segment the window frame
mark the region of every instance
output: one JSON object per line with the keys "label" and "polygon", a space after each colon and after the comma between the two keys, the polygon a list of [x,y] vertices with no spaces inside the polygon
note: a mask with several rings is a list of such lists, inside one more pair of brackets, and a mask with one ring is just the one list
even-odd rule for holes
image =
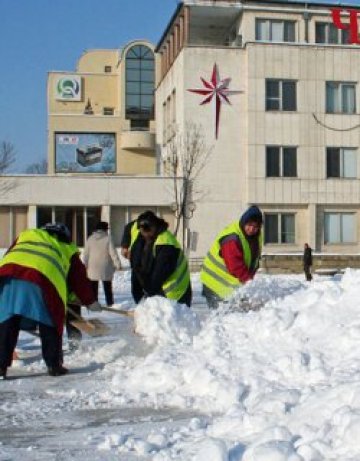
{"label": "window frame", "polygon": [[[264,223],[265,221],[264,230],[264,245],[292,245],[296,244],[296,213],[292,212],[264,212]],[[269,229],[269,225],[267,225],[267,221],[269,221],[269,218],[276,218],[276,227],[277,225],[276,234],[276,241],[269,240],[269,231],[266,229]],[[289,217],[293,220],[292,224],[293,230],[285,232],[283,229],[283,225],[285,224],[284,220]],[[290,235],[290,241],[286,241],[286,235]]]}
{"label": "window frame", "polygon": [[[155,59],[154,52],[147,44],[135,44],[127,50],[125,58],[125,119],[130,120],[154,120],[155,108]],[[129,103],[131,99],[133,102]]]}
{"label": "window frame", "polygon": [[[356,94],[357,86],[356,82],[340,81],[326,81],[325,86],[325,102],[326,106],[325,110],[327,114],[335,114],[356,115]],[[344,92],[343,90],[347,87],[352,88],[354,97],[352,103],[353,107],[353,111],[347,111],[345,106],[346,102],[346,98],[344,96]],[[331,110],[329,102],[330,90],[336,88],[336,95],[334,90],[333,93],[335,98],[337,94],[337,100],[331,101],[331,103],[334,107],[334,110]],[[337,110],[335,109],[335,105],[340,108]]]}
{"label": "window frame", "polygon": [[[357,242],[357,213],[353,211],[346,212],[332,211],[325,211],[323,221],[324,221],[323,232],[323,239],[324,245],[354,244],[358,243]],[[338,227],[337,232],[339,236],[339,240],[330,240],[330,233],[327,227],[327,223],[331,216],[334,218],[339,217]],[[348,241],[344,240],[344,218],[351,216],[353,219],[352,226],[352,239]]]}
{"label": "window frame", "polygon": [[[298,178],[297,165],[297,146],[289,146],[269,145],[265,145],[265,153],[266,157],[265,162],[265,172],[266,178]],[[285,155],[288,150],[290,150],[294,153],[295,159],[295,175],[289,175],[284,173],[285,169]],[[277,149],[277,153],[278,173],[277,175],[273,174],[269,174],[270,167],[269,162],[270,153],[270,149]]]}
{"label": "window frame", "polygon": [[[265,42],[290,43],[296,43],[296,27],[297,21],[293,20],[282,19],[264,18],[255,18],[255,40]],[[275,34],[273,27],[276,24],[282,24],[282,40],[274,40],[273,37]],[[260,37],[260,31],[259,26],[261,22],[266,24],[266,33],[267,37],[265,38]],[[292,30],[287,30],[287,26],[293,26]],[[285,39],[290,37],[291,35],[291,39]]]}
{"label": "window frame", "polygon": [[[320,21],[315,21],[315,44],[340,45],[344,45],[349,44],[349,29],[338,29],[332,22]],[[325,30],[325,41],[317,41],[318,33],[318,26],[323,26]],[[331,33],[337,33],[336,41],[331,41]]]}
{"label": "window frame", "polygon": [[115,112],[115,109],[112,107],[103,107],[103,115],[106,116],[114,116]]}
{"label": "window frame", "polygon": [[[326,147],[326,179],[345,179],[356,180],[358,177],[358,148],[338,147]],[[345,171],[354,171],[351,165],[347,169],[345,164],[346,160],[346,152],[352,152],[354,156],[355,169],[354,176],[349,176],[345,175]],[[331,162],[335,161],[329,157],[333,151],[338,158],[338,165],[333,166],[333,168],[338,170],[339,174],[337,175],[330,173],[331,166]]]}
{"label": "window frame", "polygon": [[[274,111],[279,112],[297,112],[297,80],[289,79],[283,79],[265,78],[265,111],[268,112]],[[293,104],[292,108],[284,108],[284,93],[285,95],[284,86],[287,84],[294,84],[294,94],[292,94]],[[278,96],[269,95],[270,87],[269,89],[270,84],[274,84],[275,82],[278,86]],[[278,108],[270,107],[269,103],[274,101],[278,101]]]}
{"label": "window frame", "polygon": [[101,206],[94,205],[90,206],[74,206],[68,207],[64,206],[40,205],[36,207],[36,217],[37,227],[44,225],[51,215],[50,222],[62,222],[67,225],[71,233],[73,242],[79,247],[83,247],[88,237],[95,229],[96,223],[101,219]]}

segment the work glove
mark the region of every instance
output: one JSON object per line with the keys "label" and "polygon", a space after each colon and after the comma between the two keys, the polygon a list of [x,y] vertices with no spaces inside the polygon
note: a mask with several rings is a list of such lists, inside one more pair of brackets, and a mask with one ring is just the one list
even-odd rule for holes
{"label": "work glove", "polygon": [[96,301],[91,304],[87,306],[88,310],[94,312],[98,312],[102,311],[102,307],[100,303],[97,301]]}

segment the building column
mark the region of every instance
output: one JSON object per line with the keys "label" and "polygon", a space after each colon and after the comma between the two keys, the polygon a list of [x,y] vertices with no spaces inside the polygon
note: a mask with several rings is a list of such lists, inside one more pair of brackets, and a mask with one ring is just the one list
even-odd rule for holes
{"label": "building column", "polygon": [[28,228],[36,228],[37,226],[37,206],[35,205],[29,205],[28,208],[27,224]]}
{"label": "building column", "polygon": [[308,225],[307,227],[308,243],[312,249],[316,250],[316,241],[317,219],[317,209],[316,204],[309,204],[308,207]]}
{"label": "building column", "polygon": [[101,211],[101,220],[104,221],[108,222],[110,224],[110,214],[111,209],[110,205],[103,205]]}

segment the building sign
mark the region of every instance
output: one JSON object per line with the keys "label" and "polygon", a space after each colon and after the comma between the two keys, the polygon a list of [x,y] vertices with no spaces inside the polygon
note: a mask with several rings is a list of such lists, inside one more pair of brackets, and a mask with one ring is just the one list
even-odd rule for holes
{"label": "building sign", "polygon": [[116,170],[116,145],[114,133],[55,133],[55,169],[56,173],[114,173]]}
{"label": "building sign", "polygon": [[68,75],[68,76],[59,77],[56,81],[56,86],[55,91],[57,100],[76,101],[82,101],[82,96],[81,77]]}
{"label": "building sign", "polygon": [[[348,8],[344,10],[341,8],[331,8],[332,19],[334,24],[338,29],[345,30],[349,31],[349,38],[348,40],[350,44],[360,44],[360,40],[358,30],[358,18],[359,10],[353,9]],[[341,16],[343,12],[347,12],[349,15],[349,20],[347,20],[343,23],[341,20]]]}

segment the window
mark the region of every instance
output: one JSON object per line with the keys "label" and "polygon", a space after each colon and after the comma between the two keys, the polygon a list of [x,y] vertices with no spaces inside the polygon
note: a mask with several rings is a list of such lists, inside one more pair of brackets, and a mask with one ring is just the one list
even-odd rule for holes
{"label": "window", "polygon": [[106,65],[104,68],[104,72],[107,73],[111,73],[112,71],[112,66]]}
{"label": "window", "polygon": [[5,206],[0,206],[0,224],[2,231],[0,235],[0,248],[6,248],[10,246],[21,231],[25,230],[28,226],[28,211],[27,207]]}
{"label": "window", "polygon": [[163,145],[165,145],[167,141],[167,122],[166,118],[167,112],[167,102],[164,102],[162,108],[163,106],[163,121],[162,119],[163,125]]}
{"label": "window", "polygon": [[130,127],[131,131],[147,131],[149,130],[150,122],[149,120],[131,120],[130,123]]}
{"label": "window", "polygon": [[297,151],[296,147],[267,146],[266,149],[266,177],[297,177]]}
{"label": "window", "polygon": [[296,111],[296,82],[288,80],[282,80],[266,79],[266,111]]}
{"label": "window", "polygon": [[150,120],[154,118],[154,87],[155,83],[154,60],[154,56],[153,52],[149,47],[142,45],[135,45],[129,49],[126,55],[126,118],[132,120]]}
{"label": "window", "polygon": [[103,110],[103,115],[107,115],[110,116],[114,115],[114,108],[108,107],[104,107]]}
{"label": "window", "polygon": [[349,148],[338,148],[328,147],[326,153],[327,151],[327,157],[326,161],[327,169],[327,178],[357,178],[357,150]]}
{"label": "window", "polygon": [[356,217],[355,213],[324,213],[324,244],[345,243],[356,243],[356,236]]}
{"label": "window", "polygon": [[326,84],[326,113],[341,113],[352,114],[356,113],[356,83],[336,82],[332,82],[328,81]]}
{"label": "window", "polygon": [[37,227],[40,227],[48,222],[62,222],[68,227],[71,233],[73,242],[80,246],[84,246],[85,241],[87,238],[95,229],[96,224],[101,220],[101,207],[58,207],[37,207]]}
{"label": "window", "polygon": [[333,23],[321,22],[316,22],[315,27],[315,43],[332,44],[349,44],[349,29],[345,29],[339,30]]}
{"label": "window", "polygon": [[265,213],[265,244],[291,244],[295,243],[295,214],[291,213]]}
{"label": "window", "polygon": [[295,42],[295,22],[293,21],[278,20],[262,19],[256,19],[256,40],[260,41],[287,42]]}

